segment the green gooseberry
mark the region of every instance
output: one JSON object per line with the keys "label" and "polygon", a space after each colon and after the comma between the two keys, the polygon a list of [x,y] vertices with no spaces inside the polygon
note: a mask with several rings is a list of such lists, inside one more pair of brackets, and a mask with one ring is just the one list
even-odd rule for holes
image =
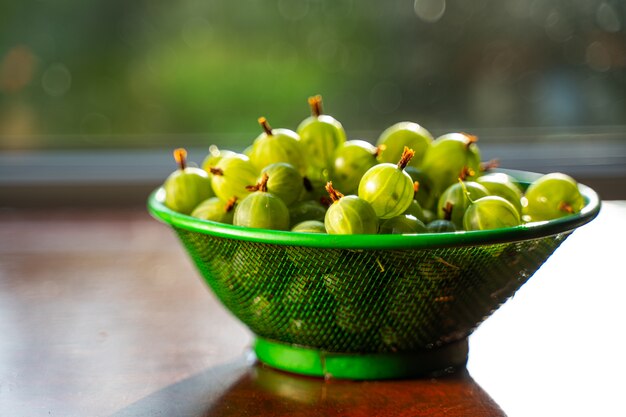
{"label": "green gooseberry", "polygon": [[228,224],[233,224],[234,210],[236,203],[236,198],[233,198],[226,202],[225,202],[217,197],[212,197],[202,202],[192,211],[191,216],[196,218]]}
{"label": "green gooseberry", "polygon": [[212,183],[215,194],[224,201],[228,201],[231,197],[236,197],[241,200],[251,193],[246,187],[256,183],[259,173],[247,156],[238,153],[226,156],[220,159],[214,167],[208,167],[212,177]]}
{"label": "green gooseberry", "polygon": [[505,173],[499,173],[495,172],[482,175],[475,180],[478,183],[484,186],[488,191],[490,195],[495,195],[504,198],[513,204],[520,213],[522,212],[522,206],[521,202],[522,196],[522,192],[515,179],[511,176]]}
{"label": "green gooseberry", "polygon": [[431,222],[437,219],[437,217],[436,213],[432,210],[427,209],[423,209],[423,214],[424,218],[423,222],[426,224]]}
{"label": "green gooseberry", "polygon": [[433,141],[429,150],[425,156],[421,167],[424,172],[433,181],[433,187],[432,192],[436,198],[447,188],[456,182],[463,172],[471,173],[465,178],[470,180],[480,172],[480,152],[476,143],[478,139],[474,136],[462,133],[450,133],[439,137]]}
{"label": "green gooseberry", "polygon": [[471,202],[463,217],[463,226],[467,231],[480,230],[486,230],[513,227],[521,224],[521,219],[519,213],[512,203],[502,197],[494,196],[486,196]]}
{"label": "green gooseberry", "polygon": [[267,182],[267,191],[282,199],[285,204],[289,206],[299,198],[304,188],[303,182],[303,178],[295,167],[288,163],[279,162],[268,165],[264,168],[261,173],[263,175],[267,174],[269,178]]}
{"label": "green gooseberry", "polygon": [[165,195],[165,205],[169,208],[177,212],[184,214],[189,214],[202,201],[214,196],[211,179],[206,171],[198,168],[186,166],[186,159],[187,153],[185,149],[179,148],[174,151],[174,157],[180,167],[171,174],[164,183]]}
{"label": "green gooseberry", "polygon": [[267,185],[268,177],[265,173],[261,181],[257,186],[257,190],[240,201],[235,210],[233,222],[234,225],[255,228],[278,230],[289,230],[289,212],[287,206],[279,197],[267,192]]}
{"label": "green gooseberry", "polygon": [[301,122],[296,130],[305,151],[309,167],[308,173],[308,177],[314,179],[328,179],[330,168],[333,162],[333,155],[335,150],[340,145],[346,141],[346,133],[341,123],[333,117],[322,113],[322,99],[320,95],[308,98],[312,114]]}
{"label": "green gooseberry", "polygon": [[388,219],[381,222],[379,230],[379,234],[410,234],[425,233],[427,229],[423,222],[412,215],[403,214]]}
{"label": "green gooseberry", "polygon": [[555,219],[572,214],[580,212],[585,205],[585,201],[579,189],[576,181],[571,177],[562,173],[551,173],[543,176],[531,183],[525,193],[525,199],[527,203],[523,209],[524,214],[528,221],[535,222]]}
{"label": "green gooseberry", "polygon": [[215,145],[211,145],[209,148],[209,153],[205,158],[202,164],[202,168],[209,174],[211,167],[215,167],[219,161],[223,158],[227,156],[231,156],[235,154],[235,152],[228,150],[221,150]]}
{"label": "green gooseberry", "polygon": [[304,150],[298,134],[292,130],[280,128],[276,129],[271,128],[265,117],[260,117],[258,120],[264,131],[254,141],[249,156],[252,163],[259,171],[271,164],[279,162],[285,162],[290,164],[296,168],[302,175],[306,175],[307,169],[307,162]]}
{"label": "green gooseberry", "polygon": [[466,210],[470,204],[470,199],[475,200],[489,195],[487,189],[476,182],[470,181],[462,183],[458,182],[450,186],[444,191],[439,199],[437,207],[437,214],[438,218],[452,221],[458,230],[463,228],[463,217]]}
{"label": "green gooseberry", "polygon": [[373,208],[366,200],[354,195],[345,196],[334,189],[331,181],[327,185],[327,189],[333,202],[326,212],[324,222],[326,230],[328,234],[376,234],[378,230],[378,219]]}
{"label": "green gooseberry", "polygon": [[404,170],[413,155],[413,151],[406,148],[398,164],[385,163],[379,164],[369,169],[362,177],[358,189],[358,196],[371,204],[378,217],[382,219],[388,219],[401,214],[408,209],[413,200],[414,192],[414,184],[411,178]]}
{"label": "green gooseberry", "polygon": [[411,203],[407,209],[403,214],[407,215],[411,215],[423,222],[427,221],[426,220],[426,216],[424,211],[420,204],[414,199]]}
{"label": "green gooseberry", "polygon": [[428,130],[416,123],[405,121],[394,124],[382,132],[376,144],[383,149],[379,156],[379,162],[396,163],[401,157],[405,146],[411,149],[416,153],[415,154],[408,165],[419,167],[433,140],[432,136]]}
{"label": "green gooseberry", "polygon": [[414,183],[417,182],[416,190],[413,198],[419,203],[422,208],[427,209],[433,208],[437,202],[433,193],[433,182],[426,174],[423,170],[412,166],[407,166],[404,171],[410,175]]}
{"label": "green gooseberry", "polygon": [[427,232],[432,233],[440,233],[453,232],[457,231],[455,224],[448,220],[438,219],[430,222],[426,225]]}
{"label": "green gooseberry", "polygon": [[331,176],[333,183],[347,194],[355,194],[358,189],[359,183],[362,177],[369,169],[377,164],[377,159],[380,149],[376,147],[368,142],[361,140],[348,140],[337,148],[334,154],[334,161]]}
{"label": "green gooseberry", "polygon": [[325,234],[326,230],[323,222],[316,220],[307,220],[297,224],[293,227],[291,229],[292,232],[309,233],[320,233]]}
{"label": "green gooseberry", "polygon": [[290,225],[294,226],[299,223],[309,220],[315,220],[323,222],[326,214],[326,207],[319,202],[314,200],[309,200],[305,201],[299,202],[289,208],[290,216]]}

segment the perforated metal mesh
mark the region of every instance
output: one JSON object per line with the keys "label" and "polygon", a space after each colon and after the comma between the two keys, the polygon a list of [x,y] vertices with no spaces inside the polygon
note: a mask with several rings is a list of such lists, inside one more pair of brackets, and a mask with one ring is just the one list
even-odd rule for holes
{"label": "perforated metal mesh", "polygon": [[462,339],[525,283],[571,232],[534,240],[481,246],[429,249],[399,250],[365,250],[325,249],[257,243],[217,237],[174,227],[177,233],[207,283],[224,305],[256,334],[268,339],[335,352],[357,353],[377,353],[427,349]]}

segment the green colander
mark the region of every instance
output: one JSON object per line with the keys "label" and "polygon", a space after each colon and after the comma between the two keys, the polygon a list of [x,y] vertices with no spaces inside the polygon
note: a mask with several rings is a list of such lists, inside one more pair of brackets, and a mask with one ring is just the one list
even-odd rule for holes
{"label": "green colander", "polygon": [[[600,199],[590,187],[579,185],[587,203],[580,213],[544,223],[497,230],[415,235],[320,235],[245,228],[202,220],[177,213],[163,206],[164,192],[161,187],[149,197],[148,209],[155,218],[172,226],[204,279],[224,306],[255,334],[254,350],[259,360],[275,368],[307,375],[353,379],[377,379],[409,377],[428,374],[465,365],[468,353],[467,338],[475,328],[521,287],[576,228],[592,220],[600,211]],[[524,185],[537,178],[540,174],[506,170]]]}

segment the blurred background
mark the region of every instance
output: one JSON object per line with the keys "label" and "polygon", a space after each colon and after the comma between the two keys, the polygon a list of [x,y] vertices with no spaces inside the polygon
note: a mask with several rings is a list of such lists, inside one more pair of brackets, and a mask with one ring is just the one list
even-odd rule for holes
{"label": "blurred background", "polygon": [[542,172],[563,171],[597,189],[603,198],[626,198],[626,3],[620,0],[378,0],[212,0],[148,1],[10,0],[0,3],[0,206],[127,205],[144,204],[147,194],[175,168],[170,151],[182,145],[190,150],[190,159],[200,164],[212,144],[235,150],[246,148],[260,131],[256,118],[266,115],[273,127],[295,128],[309,113],[306,97],[322,93],[326,112],[341,120],[350,138],[374,141],[387,126],[406,119],[420,123],[437,136],[454,130],[478,134],[484,158],[500,158],[502,167]]}

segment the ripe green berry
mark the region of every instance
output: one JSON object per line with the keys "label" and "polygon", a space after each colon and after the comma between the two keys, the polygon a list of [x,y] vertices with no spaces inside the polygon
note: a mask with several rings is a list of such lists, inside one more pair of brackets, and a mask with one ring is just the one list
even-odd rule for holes
{"label": "ripe green berry", "polygon": [[368,202],[354,195],[345,196],[332,187],[332,182],[327,183],[327,189],[333,202],[326,212],[324,223],[328,234],[376,234],[378,229],[378,219],[374,210]]}
{"label": "ripe green berry", "polygon": [[259,184],[257,184],[257,190],[240,201],[235,210],[233,222],[234,225],[255,228],[278,230],[289,230],[289,212],[287,207],[281,199],[267,191],[267,185],[268,178],[266,173]]}
{"label": "ripe green berry", "polygon": [[443,193],[438,201],[437,210],[437,214],[438,218],[452,221],[458,230],[463,228],[463,217],[466,210],[470,205],[470,200],[476,200],[489,194],[486,188],[476,182],[471,181],[462,183],[458,182],[448,187]]}
{"label": "ripe green berry", "polygon": [[405,212],[409,207],[413,200],[414,192],[414,185],[412,179],[404,170],[414,152],[406,147],[403,154],[397,165],[389,163],[383,163],[370,168],[363,176],[359,184],[358,191],[359,197],[369,202],[380,219],[387,219],[397,216]]}
{"label": "ripe green berry", "polygon": [[313,179],[328,179],[330,169],[333,162],[333,155],[338,146],[342,144],[346,141],[346,133],[341,123],[331,116],[322,113],[322,100],[321,96],[317,95],[308,99],[311,109],[312,115],[301,122],[297,128],[296,131],[300,137],[300,141],[305,151],[309,167],[308,176]]}
{"label": "ripe green berry", "polygon": [[476,181],[487,189],[490,195],[495,195],[504,198],[513,204],[520,213],[522,212],[522,206],[521,202],[522,196],[522,192],[514,178],[507,174],[503,173],[488,173],[477,178]]}
{"label": "ripe green berry", "polygon": [[377,164],[377,159],[380,149],[365,141],[361,140],[350,140],[339,146],[336,150],[334,156],[334,162],[331,177],[334,183],[347,194],[356,194],[358,189],[359,183],[362,177],[369,169]]}
{"label": "ripe green berry", "polygon": [[209,175],[203,170],[198,168],[186,166],[186,157],[187,153],[185,149],[180,148],[174,151],[174,157],[180,168],[173,172],[166,180],[164,184],[165,194],[165,205],[169,208],[175,211],[184,214],[190,214],[198,204],[214,195]]}
{"label": "ripe green berry", "polygon": [[288,206],[298,200],[304,188],[303,182],[303,178],[295,167],[290,164],[282,162],[267,165],[262,171],[261,176],[267,174],[268,178],[267,185],[267,191],[282,199],[284,203]]}
{"label": "ripe green berry", "polygon": [[425,233],[427,229],[423,222],[412,215],[403,214],[383,221],[380,223],[379,234],[410,234]]}
{"label": "ripe green berry", "polygon": [[215,194],[225,202],[234,196],[241,200],[251,193],[245,187],[256,183],[259,173],[247,156],[240,154],[233,154],[220,159],[214,167],[208,167],[212,177],[212,183]]}
{"label": "ripe green berry", "polygon": [[380,136],[376,144],[383,149],[379,156],[379,162],[395,163],[401,158],[404,148],[407,147],[414,150],[415,154],[409,164],[415,167],[419,167],[433,140],[432,135],[423,127],[416,123],[407,121],[397,123],[386,129]]}
{"label": "ripe green berry", "polygon": [[472,174],[467,177],[468,180],[480,172],[480,153],[476,143],[478,139],[476,136],[460,133],[449,133],[434,140],[422,163],[422,169],[425,173],[433,182],[433,193],[437,198],[446,188],[455,183],[465,169]]}
{"label": "ripe green berry", "polygon": [[417,182],[417,191],[415,191],[414,198],[420,205],[423,209],[430,209],[435,207],[437,202],[433,192],[434,183],[426,174],[423,170],[412,166],[407,166],[404,171],[410,175],[414,183]]}
{"label": "ripe green berry", "polygon": [[272,129],[264,116],[258,119],[263,131],[255,140],[250,151],[249,157],[253,165],[260,171],[268,165],[279,162],[285,162],[290,164],[296,168],[304,176],[307,171],[307,166],[305,153],[299,135],[295,132],[288,129]]}
{"label": "ripe green berry", "polygon": [[294,232],[307,233],[320,233],[325,234],[326,230],[323,222],[315,220],[309,220],[298,223],[290,230]]}
{"label": "ripe green berry", "polygon": [[558,173],[551,173],[541,177],[532,183],[526,191],[525,196],[527,203],[523,210],[528,220],[532,222],[550,220],[580,212],[585,204],[584,199],[575,180],[566,174]]}
{"label": "ripe green berry", "polygon": [[294,226],[299,223],[309,220],[315,220],[323,222],[326,214],[326,207],[319,202],[314,200],[308,200],[306,201],[299,202],[290,207],[290,225]]}
{"label": "ripe green berry", "polygon": [[215,145],[211,145],[209,148],[209,154],[205,158],[202,164],[202,168],[208,173],[210,174],[211,167],[215,167],[220,160],[226,156],[230,156],[235,154],[235,152],[228,150],[221,150]]}
{"label": "ripe green berry", "polygon": [[438,219],[433,221],[432,221],[426,225],[427,231],[430,233],[438,233],[451,232],[455,232],[457,229],[453,222],[446,220]]}
{"label": "ripe green berry", "polygon": [[508,201],[502,197],[494,196],[486,196],[472,202],[466,211],[463,217],[463,225],[465,229],[469,231],[476,230],[483,230],[513,227],[521,224],[521,218],[516,208]]}
{"label": "ripe green berry", "polygon": [[192,212],[191,216],[196,218],[228,224],[233,224],[234,209],[236,204],[236,198],[233,198],[226,202],[225,202],[217,197],[212,197],[200,203]]}

